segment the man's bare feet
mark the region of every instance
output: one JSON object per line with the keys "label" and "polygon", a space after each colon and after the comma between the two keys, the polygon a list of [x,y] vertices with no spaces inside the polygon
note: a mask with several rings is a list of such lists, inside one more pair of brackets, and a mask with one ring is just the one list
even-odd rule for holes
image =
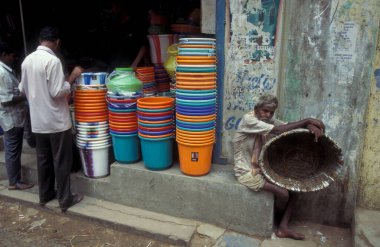
{"label": "man's bare feet", "polygon": [[297,240],[303,240],[305,239],[305,235],[301,234],[303,233],[298,233],[293,231],[289,229],[280,229],[276,232],[276,236],[280,238],[291,238]]}

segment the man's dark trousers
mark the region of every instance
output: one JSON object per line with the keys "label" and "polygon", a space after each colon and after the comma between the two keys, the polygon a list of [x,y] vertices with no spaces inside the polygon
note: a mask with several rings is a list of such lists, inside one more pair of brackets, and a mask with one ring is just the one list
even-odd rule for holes
{"label": "man's dark trousers", "polygon": [[36,133],[36,146],[37,156],[38,178],[40,203],[49,201],[55,197],[55,182],[57,185],[57,189],[56,196],[61,208],[70,205],[72,200],[72,196],[70,186],[70,175],[72,167],[72,130],[71,129],[61,132],[44,134]]}
{"label": "man's dark trousers", "polygon": [[23,144],[23,137],[24,127],[14,127],[8,131],[4,131],[4,140],[5,160],[8,177],[10,186],[14,185],[21,180],[21,156]]}

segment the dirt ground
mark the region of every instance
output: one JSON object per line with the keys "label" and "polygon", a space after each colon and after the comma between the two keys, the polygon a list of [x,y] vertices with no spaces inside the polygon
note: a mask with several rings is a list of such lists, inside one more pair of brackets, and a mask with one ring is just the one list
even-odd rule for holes
{"label": "dirt ground", "polygon": [[[34,206],[27,204],[22,204],[8,199],[0,198],[0,247],[29,247],[33,246],[40,247],[58,247],[63,246],[90,247],[114,246],[127,247],[165,247],[176,246],[162,242],[126,232],[116,230],[88,220],[50,211],[49,209],[45,209],[38,206]],[[202,239],[194,240],[198,242],[197,246],[209,246],[206,240],[201,243]]]}

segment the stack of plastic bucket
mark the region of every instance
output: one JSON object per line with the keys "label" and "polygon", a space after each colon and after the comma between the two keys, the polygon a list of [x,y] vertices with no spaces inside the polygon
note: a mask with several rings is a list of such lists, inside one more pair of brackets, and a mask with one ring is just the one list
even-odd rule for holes
{"label": "stack of plastic bucket", "polygon": [[143,159],[145,167],[151,170],[163,170],[169,168],[173,162],[173,142],[174,120],[174,99],[169,97],[152,97],[148,98],[141,98],[137,100],[138,114],[138,131],[140,139]]}
{"label": "stack of plastic bucket", "polygon": [[[84,175],[91,178],[98,178],[110,175],[110,167],[109,167],[111,159],[110,152],[111,140],[109,133],[108,116],[107,103],[105,99],[106,88],[103,82],[99,85],[93,84],[90,85],[82,83],[84,79],[77,82],[74,98],[74,103],[76,126],[76,143],[79,149]],[[82,74],[82,78],[86,78],[86,75]]]}
{"label": "stack of plastic bucket", "polygon": [[154,67],[155,79],[157,87],[157,91],[159,95],[160,94],[167,92],[170,92],[170,88],[171,80],[165,68],[161,65],[155,65]]}
{"label": "stack of plastic bucket", "polygon": [[176,139],[178,146],[180,169],[184,174],[194,176],[201,176],[209,173],[211,169],[212,156],[213,146],[215,142],[216,98],[216,68],[215,45],[215,39],[207,38],[181,38],[179,45],[179,53],[176,59],[177,63],[176,72]]}
{"label": "stack of plastic bucket", "polygon": [[112,139],[114,154],[115,158],[118,162],[127,164],[136,162],[141,159],[140,142],[137,133],[137,99],[142,97],[142,82],[136,78],[132,68],[117,68],[109,77],[106,85],[108,89],[107,96],[109,115],[110,132]]}
{"label": "stack of plastic bucket", "polygon": [[112,137],[115,158],[118,162],[123,163],[133,163],[138,161],[141,159],[140,144],[139,139],[137,135],[138,130],[137,125],[137,100],[142,95],[138,93],[129,96],[117,95],[111,93],[107,93],[107,100],[108,104],[109,116],[110,133]]}
{"label": "stack of plastic bucket", "polygon": [[136,76],[143,84],[143,89],[144,97],[146,97],[155,96],[157,93],[157,87],[155,79],[155,74],[154,67],[137,67],[135,71],[136,71]]}

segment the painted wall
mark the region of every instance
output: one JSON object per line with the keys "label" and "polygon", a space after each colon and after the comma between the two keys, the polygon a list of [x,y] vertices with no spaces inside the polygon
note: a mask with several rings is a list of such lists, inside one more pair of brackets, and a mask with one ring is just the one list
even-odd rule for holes
{"label": "painted wall", "polygon": [[[378,31],[376,55],[371,74],[370,95],[368,105],[368,112],[366,120],[365,140],[364,142],[363,157],[360,172],[360,180],[358,194],[358,202],[360,206],[372,209],[380,209],[380,144],[379,140],[380,134],[380,33],[378,28]],[[378,24],[380,27],[380,19]]]}
{"label": "painted wall", "polygon": [[286,120],[290,121],[311,116],[322,119],[326,125],[326,133],[341,145],[344,155],[345,165],[339,180],[327,189],[319,192],[303,194],[298,197],[297,214],[299,218],[312,220],[329,224],[350,224],[355,206],[359,178],[358,173],[360,165],[364,140],[365,119],[369,92],[373,56],[374,58],[378,26],[378,16],[376,10],[379,1],[373,0],[347,1],[336,0],[332,1],[309,1],[289,1],[285,8],[284,31],[284,51],[282,55],[283,75],[283,82],[279,91],[281,107],[279,115]]}
{"label": "painted wall", "polygon": [[[255,0],[230,1],[227,7],[230,12],[231,24],[227,25],[224,88],[222,155],[232,162],[232,140],[235,128],[241,116],[252,108],[258,95],[263,92],[277,93],[280,100],[278,116],[287,121],[293,121],[308,117],[322,118],[326,125],[326,133],[342,147],[345,165],[339,180],[328,188],[322,191],[298,195],[297,208],[297,218],[335,225],[350,224],[357,197],[360,167],[364,142],[366,114],[372,70],[372,62],[375,52],[380,8],[377,0],[344,1],[340,0],[303,0],[285,1],[278,7],[280,15],[276,24],[276,32],[266,31],[266,16],[271,10],[268,6],[275,1]],[[260,48],[263,40],[270,41],[262,44],[275,46],[264,50],[269,51],[268,56],[256,56],[255,51]],[[274,34],[274,43],[268,38],[268,34]]]}
{"label": "painted wall", "polygon": [[270,0],[231,0],[227,2],[227,19],[230,18],[226,24],[226,41],[227,48],[225,52],[224,87],[223,109],[222,144],[222,156],[232,163],[233,154],[232,143],[233,137],[242,116],[247,112],[252,110],[259,95],[266,92],[275,94],[277,90],[278,72],[278,65],[275,59],[277,43],[276,37],[280,35],[277,33],[278,17],[281,12],[281,5],[279,0],[274,1]]}

